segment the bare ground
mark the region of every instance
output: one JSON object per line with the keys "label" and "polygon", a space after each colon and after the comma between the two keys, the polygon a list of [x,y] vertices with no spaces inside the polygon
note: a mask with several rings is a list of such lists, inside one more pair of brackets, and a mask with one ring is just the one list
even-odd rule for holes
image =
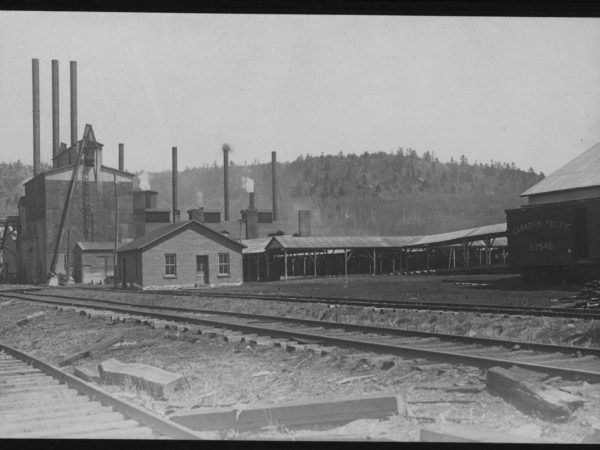
{"label": "bare ground", "polygon": [[[0,305],[0,340],[50,362],[55,363],[68,354],[117,330],[125,332],[123,341],[74,364],[93,369],[102,361],[112,357],[124,362],[140,362],[183,374],[189,384],[167,400],[156,400],[130,386],[102,386],[107,390],[162,415],[168,415],[179,409],[195,407],[197,412],[207,407],[246,405],[257,401],[275,403],[319,397],[325,399],[371,393],[390,393],[403,395],[409,403],[408,414],[413,417],[396,416],[384,421],[356,421],[338,429],[316,432],[286,430],[274,424],[271,428],[260,433],[204,433],[208,438],[259,439],[389,439],[405,441],[417,441],[420,425],[447,421],[459,422],[506,432],[527,424],[536,424],[542,430],[542,438],[555,442],[578,442],[598,424],[597,412],[600,405],[598,400],[589,401],[575,413],[571,421],[564,424],[554,424],[523,414],[507,403],[484,390],[475,394],[448,393],[441,389],[425,390],[419,388],[428,383],[477,384],[485,374],[478,369],[465,366],[427,369],[424,362],[394,358],[395,365],[387,371],[371,366],[353,351],[340,349],[325,357],[307,352],[290,353],[273,347],[250,347],[245,344],[231,344],[201,335],[192,343],[186,333],[167,331],[126,323],[112,324],[101,318],[89,319],[74,312],[57,310],[26,303],[16,302]],[[39,311],[47,313],[22,326],[17,326],[15,321]],[[366,375],[371,376],[344,383],[339,381]],[[433,400],[446,403],[418,403]],[[454,403],[460,399],[467,403]]]}

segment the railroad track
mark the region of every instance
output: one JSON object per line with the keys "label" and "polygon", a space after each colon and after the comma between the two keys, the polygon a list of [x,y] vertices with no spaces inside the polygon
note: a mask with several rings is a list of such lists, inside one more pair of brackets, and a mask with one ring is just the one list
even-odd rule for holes
{"label": "railroad track", "polygon": [[67,373],[28,354],[6,345],[0,343],[0,438],[21,438],[34,439],[38,438],[111,439],[140,439],[159,438],[198,439],[196,434],[179,425],[149,413],[135,406],[126,403]]}
{"label": "railroad track", "polygon": [[214,335],[223,335],[227,340],[260,341],[259,337],[278,338],[295,342],[292,348],[314,349],[323,346],[335,346],[355,348],[371,352],[408,357],[426,358],[430,360],[471,365],[486,368],[493,366],[509,367],[514,365],[566,378],[587,380],[593,382],[600,382],[600,348],[533,343],[499,339],[475,337],[393,328],[296,318],[167,306],[142,306],[107,300],[97,300],[66,297],[62,299],[39,298],[43,294],[0,294],[3,297],[78,309],[89,315],[95,315],[98,310],[109,311],[116,319],[146,321],[153,319],[164,321],[163,325],[189,329],[193,325],[198,326],[196,332],[203,333],[202,327],[208,327],[208,332]]}
{"label": "railroad track", "polygon": [[[493,314],[574,318],[594,320],[600,320],[600,310],[592,309],[565,307],[559,305],[552,307],[519,306],[480,304],[464,304],[433,302],[352,298],[287,295],[256,294],[203,291],[196,289],[194,290],[140,290],[134,292],[146,295],[168,295],[188,297],[218,298],[283,302],[308,303],[323,303],[333,305],[414,310],[446,311],[455,312],[467,312],[485,314]],[[98,288],[85,288],[106,292],[106,289]]]}
{"label": "railroad track", "polygon": [[[591,320],[600,320],[600,310],[596,309],[573,308],[560,305],[553,307],[547,307],[477,304],[464,304],[433,302],[394,300],[306,296],[290,295],[252,294],[243,293],[203,291],[196,289],[192,290],[140,290],[134,292],[150,296],[168,295],[187,297],[217,298],[282,302],[309,303],[322,303],[331,305],[397,309],[459,312],[467,312],[483,314],[492,314],[575,318]],[[31,292],[41,290],[37,288],[22,290],[13,290],[10,292]],[[108,292],[103,288],[85,287],[95,291]],[[584,302],[580,299],[573,299],[578,301]]]}

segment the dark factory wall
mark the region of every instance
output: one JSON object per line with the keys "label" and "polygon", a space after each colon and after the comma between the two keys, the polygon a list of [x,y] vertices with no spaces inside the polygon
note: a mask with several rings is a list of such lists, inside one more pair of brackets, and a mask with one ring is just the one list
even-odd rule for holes
{"label": "dark factory wall", "polygon": [[[64,273],[64,256],[68,250],[72,251],[76,241],[115,241],[115,184],[110,182],[93,182],[93,174],[89,174],[91,179],[88,183],[88,201],[89,205],[88,232],[87,239],[84,234],[83,199],[83,183],[79,181],[75,183],[59,251],[60,255],[56,269],[58,273]],[[45,271],[49,270],[50,263],[56,240],[65,198],[68,188],[68,182],[61,180],[46,180],[46,218],[47,222],[46,239],[46,264]],[[119,242],[136,237],[130,235],[130,225],[133,221],[132,181],[119,181],[118,186],[118,204]]]}

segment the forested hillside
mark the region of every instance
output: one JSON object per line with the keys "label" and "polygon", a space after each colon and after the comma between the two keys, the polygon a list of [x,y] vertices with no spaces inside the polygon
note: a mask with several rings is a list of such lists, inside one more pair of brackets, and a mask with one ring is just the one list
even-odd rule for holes
{"label": "forested hillside", "polygon": [[[415,235],[442,232],[505,221],[504,210],[521,204],[519,194],[543,178],[543,174],[520,170],[512,164],[496,162],[471,164],[463,156],[457,161],[441,162],[428,152],[418,156],[417,151],[400,149],[393,154],[380,152],[376,153],[327,155],[315,156],[304,155],[289,163],[278,163],[279,192],[278,196],[279,218],[282,222],[297,223],[297,209],[311,209],[313,213],[313,233],[322,235],[361,234],[387,235],[394,234]],[[215,165],[188,169],[179,172],[179,207],[184,218],[188,209],[201,205],[208,209],[223,210],[223,177],[222,166]],[[230,169],[230,219],[238,219],[240,210],[248,206],[248,195],[243,186],[243,177],[254,179],[257,208],[271,210],[271,163],[240,165],[233,160]],[[23,192],[22,183],[32,175],[31,167],[18,161],[14,163],[0,163],[0,218],[16,212],[19,198]],[[158,204],[159,208],[171,208],[171,171],[149,173],[150,188],[159,191]],[[294,228],[282,230],[292,233],[298,230]]]}
{"label": "forested hillside", "polygon": [[[519,194],[542,179],[545,175],[519,169],[513,164],[495,162],[470,164],[464,156],[457,161],[441,162],[429,152],[419,155],[414,149],[399,150],[392,154],[383,152],[342,155],[301,156],[291,163],[278,163],[279,192],[278,196],[279,220],[295,222],[298,209],[313,209],[313,233],[327,235],[342,234],[415,235],[442,232],[505,221],[505,210],[522,204]],[[187,209],[202,205],[208,209],[223,210],[223,179],[222,166],[214,165],[184,170],[179,177],[179,206],[183,217]],[[233,159],[230,169],[230,214],[232,219],[239,219],[239,211],[247,206],[248,199],[242,183],[243,176],[251,178],[255,181],[256,204],[259,209],[271,210],[271,164],[237,165]],[[150,173],[151,188],[159,192],[159,207],[171,208],[171,172]]]}
{"label": "forested hillside", "polygon": [[32,166],[26,165],[19,161],[12,163],[0,163],[0,218],[3,219],[8,215],[17,213],[17,207],[20,196],[24,195],[23,182],[32,177]]}

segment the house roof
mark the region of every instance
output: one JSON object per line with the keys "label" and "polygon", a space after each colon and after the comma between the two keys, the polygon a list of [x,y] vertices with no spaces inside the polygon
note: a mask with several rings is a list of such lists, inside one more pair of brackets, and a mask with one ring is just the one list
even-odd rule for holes
{"label": "house roof", "polygon": [[521,196],[527,196],[558,191],[577,189],[596,186],[600,186],[600,143],[598,143],[563,166],[521,194]]}
{"label": "house roof", "polygon": [[226,236],[212,228],[195,220],[190,220],[188,221],[175,223],[158,228],[135,240],[124,245],[117,250],[118,253],[135,250],[139,250],[150,246],[159,240],[173,234],[178,231],[195,226],[202,230],[207,231],[207,234],[216,238],[223,239],[234,245],[244,249],[244,245]]}
{"label": "house roof", "polygon": [[97,242],[83,241],[79,241],[75,244],[83,251],[113,251],[115,247],[115,242]]}

